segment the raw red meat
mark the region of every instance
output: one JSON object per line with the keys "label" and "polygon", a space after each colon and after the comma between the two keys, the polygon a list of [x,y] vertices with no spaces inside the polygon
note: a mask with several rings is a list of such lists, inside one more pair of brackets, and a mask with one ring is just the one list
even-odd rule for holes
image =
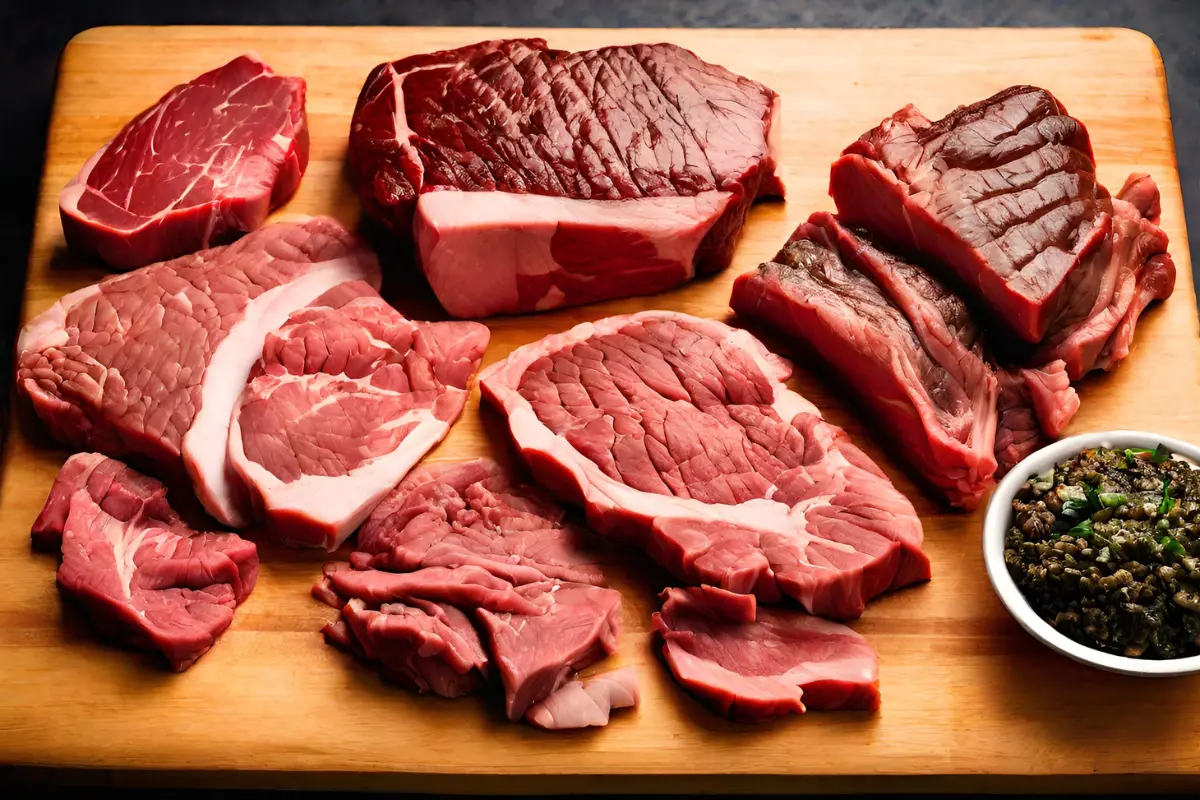
{"label": "raw red meat", "polygon": [[482,458],[475,461],[424,466],[415,470],[376,507],[358,534],[356,558],[363,560],[361,566],[406,571],[435,566],[443,567],[478,566],[515,585],[558,579],[603,585],[603,574],[592,564],[596,550],[594,537],[563,521],[565,510],[535,487],[516,484],[497,463]]}
{"label": "raw red meat", "polygon": [[910,104],[850,145],[832,167],[830,190],[844,225],[865,228],[907,254],[925,257],[959,282],[1000,324],[1025,341],[1038,343],[1051,331],[1080,319],[1100,290],[1100,272],[1093,264],[1112,232],[1112,204],[1107,191],[1097,183],[1090,139],[1083,124],[1071,116],[1048,91],[1028,86],[1014,86],[932,123]]}
{"label": "raw red meat", "polygon": [[368,283],[359,281],[340,284],[289,317],[282,327],[268,335],[232,419],[229,436],[229,463],[247,489],[250,505],[275,540],[288,544],[336,549],[362,522],[388,491],[434,446],[443,439],[465,405],[470,386],[490,337],[487,327],[473,322],[412,323],[389,306]]}
{"label": "raw red meat", "polygon": [[305,83],[301,78],[278,76],[254,54],[247,54],[171,90],[130,122],[89,160],[61,193],[60,210],[65,237],[72,248],[96,254],[116,269],[129,269],[180,256],[218,244],[239,232],[255,230],[263,224],[269,211],[293,195],[307,166],[309,145],[305,106]]}
{"label": "raw red meat", "polygon": [[621,595],[615,590],[588,585],[553,582],[520,586],[515,590],[537,607],[533,613],[495,613],[485,608],[476,611],[505,689],[507,717],[513,721],[520,720],[533,705],[550,697],[562,688],[571,674],[617,651],[620,626]]}
{"label": "raw red meat", "polygon": [[993,448],[996,428],[996,380],[984,357],[982,334],[963,302],[924,270],[875,247],[869,239],[844,227],[831,214],[820,212],[799,227],[773,261],[761,264],[757,273],[744,273],[734,284],[731,307],[747,322],[761,322],[811,345],[831,369],[868,409],[893,446],[954,505],[973,509],[992,482],[996,464]]}
{"label": "raw red meat", "polygon": [[507,582],[478,567],[466,566],[453,568],[431,567],[404,574],[371,569],[353,569],[338,565],[326,565],[323,577],[314,587],[314,595],[323,600],[338,598],[333,604],[339,608],[343,603],[340,598],[365,600],[372,608],[391,602],[401,602],[417,598],[449,603],[468,608],[482,607],[496,611],[533,615],[541,613],[541,607]]}
{"label": "raw red meat", "polygon": [[814,613],[843,618],[858,617],[870,597],[929,578],[929,561],[921,550],[922,528],[912,506],[840,429],[826,423],[813,405],[783,385],[791,368],[749,334],[717,322],[666,311],[650,311],[591,322],[520,348],[481,374],[482,395],[507,416],[510,432],[538,480],[564,498],[585,506],[592,529],[637,545],[686,582],[712,584],[772,601],[790,595]]}
{"label": "raw red meat", "polygon": [[721,714],[740,721],[755,722],[813,709],[827,710],[844,709],[878,710],[880,704],[877,657],[868,643],[850,628],[796,611],[757,609],[752,596],[733,595],[712,587],[665,590],[662,610],[654,614],[653,625],[668,665],[679,684]]}
{"label": "raw red meat", "polygon": [[457,318],[527,312],[636,294],[650,294],[727,266],[750,205],[757,197],[782,196],[783,187],[776,173],[779,139],[779,95],[760,84],[703,61],[689,51],[671,44],[619,46],[574,53],[549,49],[542,39],[492,41],[382,64],[369,75],[356,104],[350,135],[351,174],[366,210],[404,238],[413,240],[424,272],[443,306]]}
{"label": "raw red meat", "polygon": [[197,533],[182,523],[167,504],[160,484],[96,453],[76,454],[65,464],[34,527],[34,536],[42,539],[61,538],[62,561],[56,576],[62,593],[77,600],[103,635],[138,648],[160,651],[176,671],[184,671],[212,647],[232,621],[235,609],[254,589],[259,563],[255,544],[232,534]]}
{"label": "raw red meat", "polygon": [[575,729],[586,727],[601,727],[608,724],[611,710],[637,706],[639,699],[637,673],[631,667],[581,680],[570,681],[545,699],[531,706],[526,715],[526,719],[537,727],[549,730]]}
{"label": "raw red meat", "polygon": [[249,522],[228,467],[226,455],[230,418],[268,333],[281,326],[290,314],[344,281],[362,280],[378,287],[380,277],[376,257],[362,242],[333,220],[319,218],[264,227],[234,243],[137,270],[70,293],[24,326],[18,341],[17,385],[56,438],[75,448],[97,450],[113,456],[133,456],[155,465],[161,475],[189,475],[198,496],[215,519],[238,527]]}

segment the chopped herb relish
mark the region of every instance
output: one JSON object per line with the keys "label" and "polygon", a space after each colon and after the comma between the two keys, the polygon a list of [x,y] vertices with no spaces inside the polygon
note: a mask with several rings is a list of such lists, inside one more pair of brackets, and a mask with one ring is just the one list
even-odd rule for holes
{"label": "chopped herb relish", "polygon": [[1011,575],[1034,610],[1061,633],[1092,648],[1123,656],[1161,659],[1200,655],[1200,471],[1183,461],[1174,459],[1162,444],[1157,449],[1090,449],[1025,482],[1012,501],[1014,520],[1005,541],[1005,562]]}

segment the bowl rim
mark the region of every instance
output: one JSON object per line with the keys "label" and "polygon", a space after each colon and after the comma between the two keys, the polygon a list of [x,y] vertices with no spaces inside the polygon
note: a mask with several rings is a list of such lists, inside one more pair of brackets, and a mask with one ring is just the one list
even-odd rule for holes
{"label": "bowl rim", "polygon": [[1200,448],[1173,437],[1137,430],[1111,430],[1079,434],[1056,441],[1032,453],[1010,470],[993,491],[985,514],[982,543],[985,566],[993,588],[1008,611],[1028,633],[1052,649],[1078,662],[1119,674],[1149,677],[1179,676],[1200,673],[1200,655],[1164,660],[1145,660],[1105,653],[1077,642],[1060,633],[1038,615],[1026,600],[1004,564],[1004,543],[1011,516],[1011,501],[1018,488],[1031,477],[1089,447],[1136,447],[1153,448],[1161,443],[1176,455],[1200,465]]}

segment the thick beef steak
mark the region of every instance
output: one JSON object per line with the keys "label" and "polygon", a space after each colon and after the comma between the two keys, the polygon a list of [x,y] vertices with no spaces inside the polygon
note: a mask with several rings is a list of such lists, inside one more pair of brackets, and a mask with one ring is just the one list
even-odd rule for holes
{"label": "thick beef steak", "polygon": [[247,598],[255,586],[259,562],[255,545],[233,534],[197,533],[184,525],[166,502],[161,485],[98,453],[79,453],[66,462],[34,527],[33,535],[44,542],[53,537],[61,538],[62,561],[56,577],[61,592],[77,600],[103,635],[136,648],[160,651],[176,671],[185,670],[209,650],[231,622],[235,608]]}
{"label": "thick beef steak", "polygon": [[637,294],[651,294],[727,266],[750,204],[758,197],[783,195],[776,172],[779,140],[779,96],[760,84],[703,61],[688,50],[669,44],[620,46],[573,53],[549,49],[542,39],[492,41],[382,64],[367,77],[354,113],[350,136],[351,173],[366,210],[403,237],[413,239],[423,270],[444,308],[457,318],[526,312]]}
{"label": "thick beef steak", "polygon": [[997,419],[997,382],[984,357],[981,331],[960,299],[924,270],[875,247],[869,239],[844,227],[835,217],[822,211],[800,226],[773,261],[762,264],[757,272],[740,275],[732,292],[731,305],[746,322],[761,322],[812,345],[829,367],[872,413],[877,424],[899,452],[954,505],[972,509],[990,485],[996,465],[993,449]]}
{"label": "thick beef steak", "polygon": [[287,200],[295,191],[307,165],[309,144],[305,108],[305,83],[301,78],[278,76],[254,54],[247,54],[173,89],[131,121],[89,160],[62,192],[59,205],[66,241],[78,250],[97,254],[114,268],[128,269],[187,254],[220,243],[233,234],[260,228],[270,210]]}
{"label": "thick beef steak", "polygon": [[1006,328],[1028,342],[1039,342],[1053,329],[1077,320],[1092,304],[1101,280],[1093,261],[1112,232],[1112,204],[1107,191],[1098,184],[1088,131],[1047,90],[1017,85],[932,123],[910,104],[850,145],[831,168],[830,192],[845,225],[866,228],[907,254],[924,256],[954,278]]}
{"label": "thick beef steak", "polygon": [[824,710],[850,709],[877,710],[880,704],[877,655],[864,638],[846,626],[793,611],[756,608],[755,598],[705,586],[664,591],[662,610],[654,614],[653,626],[672,675],[686,690],[723,715],[742,721],[755,722],[811,709]]}
{"label": "thick beef steak", "polygon": [[228,525],[244,525],[249,521],[228,470],[226,455],[230,418],[268,333],[282,325],[290,314],[344,281],[363,280],[377,287],[380,279],[376,257],[361,241],[332,220],[319,218],[267,226],[236,242],[117,276],[69,294],[24,326],[18,341],[17,385],[56,438],[78,449],[97,450],[113,456],[137,456],[169,474],[188,474],[201,501],[214,517]]}
{"label": "thick beef steak", "polygon": [[282,327],[269,334],[230,424],[229,463],[247,488],[251,506],[275,540],[294,545],[334,549],[359,526],[385,494],[444,436],[461,413],[489,338],[488,328],[473,322],[411,322],[386,303],[370,285],[362,281],[342,283],[292,315]]}
{"label": "thick beef steak", "polygon": [[929,578],[929,561],[921,550],[922,528],[913,508],[872,461],[809,402],[782,384],[792,369],[747,332],[675,312],[649,311],[591,322],[515,350],[509,358],[486,369],[480,379],[484,397],[507,415],[511,435],[539,481],[566,499],[583,505],[594,530],[638,545],[683,580],[757,595],[768,602],[791,596],[813,613],[842,618],[858,617],[870,597]]}

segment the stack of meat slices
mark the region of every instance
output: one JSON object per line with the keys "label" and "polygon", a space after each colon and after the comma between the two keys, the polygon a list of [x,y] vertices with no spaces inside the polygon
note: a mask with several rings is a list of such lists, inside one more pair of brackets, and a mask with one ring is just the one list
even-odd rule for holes
{"label": "stack of meat slices", "polygon": [[900,454],[953,505],[972,509],[993,481],[1047,439],[1059,436],[1080,405],[1071,383],[1094,369],[1110,369],[1128,354],[1138,319],[1149,303],[1172,294],[1175,271],[1159,221],[1158,189],[1147,175],[1133,174],[1114,199],[1098,182],[1087,129],[1045,90],[1017,85],[932,123],[910,105],[862,136],[832,166],[830,188],[839,216],[819,213],[799,227],[774,260],[736,281],[730,305],[747,321],[758,320],[810,345],[870,410]]}
{"label": "stack of meat slices", "polygon": [[377,666],[383,677],[419,692],[455,698],[483,688],[490,676],[497,673],[505,691],[507,717],[545,728],[559,729],[608,724],[609,710],[637,704],[636,675],[627,669],[579,681],[572,674],[617,651],[621,609],[621,594],[604,586],[604,577],[594,564],[589,535],[565,523],[563,509],[535,488],[515,484],[496,462],[480,461],[423,467],[413,472],[380,503],[361,530],[350,563],[329,563],[314,590],[315,597],[341,610],[340,618],[325,627],[326,640]]}

